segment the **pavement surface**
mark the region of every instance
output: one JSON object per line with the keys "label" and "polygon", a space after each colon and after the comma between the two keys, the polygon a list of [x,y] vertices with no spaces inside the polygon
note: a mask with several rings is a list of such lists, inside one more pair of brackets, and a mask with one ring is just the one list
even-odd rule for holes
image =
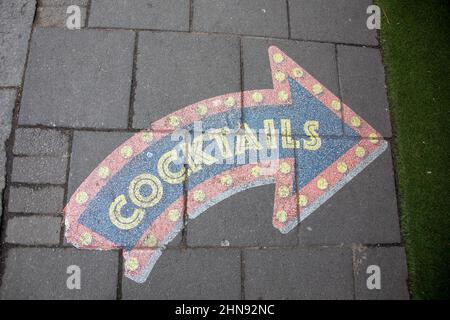
{"label": "pavement surface", "polygon": [[[2,190],[1,267],[0,299],[408,299],[406,256],[400,233],[394,168],[390,147],[392,135],[382,59],[377,32],[366,28],[368,0],[153,0],[0,0],[0,186]],[[273,227],[274,197],[278,190],[275,184],[264,184],[234,194],[211,206],[195,219],[189,219],[192,203],[199,200],[199,192],[188,192],[195,176],[186,179],[178,188],[185,199],[181,217],[183,230],[168,243],[144,283],[137,283],[125,275],[133,268],[122,249],[100,251],[75,248],[65,237],[68,227],[62,211],[71,198],[80,200],[78,189],[103,160],[126,141],[147,128],[157,138],[169,129],[157,121],[199,101],[234,93],[273,88],[273,64],[267,50],[272,46],[306,70],[323,85],[316,95],[332,96],[342,101],[335,113],[338,124],[325,133],[323,144],[334,141],[340,146],[359,137],[352,110],[378,132],[378,137],[388,148],[296,227],[285,234]],[[65,28],[66,7],[73,4],[81,6],[82,30],[74,31]],[[240,125],[254,118],[236,96],[237,115],[224,119],[227,126]],[[67,267],[77,265],[81,271],[81,289],[69,289]],[[379,266],[381,277],[381,289],[368,289],[368,266]],[[311,170],[296,159],[294,176],[299,179]],[[360,141],[372,141],[366,136]]]}

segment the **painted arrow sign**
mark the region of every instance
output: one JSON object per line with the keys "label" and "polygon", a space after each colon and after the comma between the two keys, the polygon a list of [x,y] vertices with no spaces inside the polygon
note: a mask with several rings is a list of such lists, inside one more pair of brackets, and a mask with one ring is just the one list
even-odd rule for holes
{"label": "painted arrow sign", "polygon": [[[137,133],[111,153],[88,177],[77,189],[65,208],[65,235],[68,241],[78,248],[105,250],[123,248],[125,275],[138,282],[145,281],[165,246],[178,234],[189,219],[193,219],[218,202],[240,191],[261,185],[275,183],[276,191],[274,204],[273,225],[283,233],[289,232],[361,171],[387,148],[387,144],[377,132],[306,71],[276,47],[269,47],[269,55],[274,88],[226,94],[190,105],[151,124],[150,129]],[[344,138],[335,137],[343,130],[351,137]],[[195,127],[200,121],[202,126],[200,133]]]}

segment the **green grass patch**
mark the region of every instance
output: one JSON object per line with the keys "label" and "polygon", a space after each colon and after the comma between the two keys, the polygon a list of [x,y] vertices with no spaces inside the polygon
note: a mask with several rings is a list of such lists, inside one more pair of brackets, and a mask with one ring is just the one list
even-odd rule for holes
{"label": "green grass patch", "polygon": [[412,1],[408,0],[377,0],[382,12],[381,36],[384,60],[386,66],[389,95],[394,132],[394,145],[399,183],[402,218],[402,231],[406,243],[410,276],[410,282],[413,298],[420,299],[450,299],[450,159],[449,154],[450,140],[450,4],[445,0]]}

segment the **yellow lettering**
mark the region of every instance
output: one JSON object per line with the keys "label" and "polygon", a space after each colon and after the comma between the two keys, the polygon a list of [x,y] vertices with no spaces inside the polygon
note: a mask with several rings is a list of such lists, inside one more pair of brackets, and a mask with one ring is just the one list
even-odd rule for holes
{"label": "yellow lettering", "polygon": [[300,142],[292,138],[292,134],[291,123],[290,119],[281,119],[281,125],[282,143],[282,147],[288,149],[300,148]]}
{"label": "yellow lettering", "polygon": [[304,131],[306,135],[311,139],[307,140],[303,139],[303,145],[304,149],[313,151],[318,150],[321,146],[321,139],[318,134],[317,131],[319,128],[319,122],[310,120],[311,121],[306,121],[304,125]]}

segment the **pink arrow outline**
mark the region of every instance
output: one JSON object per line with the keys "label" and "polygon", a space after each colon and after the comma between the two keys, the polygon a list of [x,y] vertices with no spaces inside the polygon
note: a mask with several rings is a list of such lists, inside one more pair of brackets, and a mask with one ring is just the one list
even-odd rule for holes
{"label": "pink arrow outline", "polygon": [[[292,186],[295,182],[295,158],[289,158],[276,161],[276,174],[272,176],[253,177],[248,173],[256,165],[245,165],[225,172],[219,176],[205,181],[188,192],[186,212],[189,218],[193,219],[216,203],[238,192],[256,186],[275,182],[276,186],[273,220],[273,226],[285,234],[291,230],[347,183],[387,148],[387,142],[383,140],[380,134],[342,102],[330,91],[277,47],[273,46],[268,49],[273,83],[273,89],[254,90],[227,94],[204,100],[181,109],[151,124],[151,131],[145,130],[136,134],[117,148],[104,160],[96,168],[77,189],[64,209],[66,230],[65,235],[68,241],[78,248],[105,250],[119,248],[110,241],[77,222],[91,199],[108,183],[109,179],[117,173],[134,157],[142,152],[151,144],[169,135],[178,127],[184,127],[196,121],[202,121],[202,116],[196,111],[199,105],[207,106],[208,116],[228,111],[232,108],[247,108],[262,105],[290,105],[292,102],[288,76],[294,79],[340,118],[342,109],[345,123],[350,126],[362,137],[371,137],[362,140],[308,184],[296,193],[290,192],[290,196],[283,198],[278,195],[279,186]],[[162,247],[150,249],[143,244],[148,235],[153,235],[161,247],[169,243],[183,227],[183,218],[173,222],[169,217],[169,213],[174,209],[184,213],[184,195],[171,204],[152,224],[142,236],[133,250],[122,252],[125,259],[125,275],[138,282],[144,282],[161,254]],[[232,188],[227,187],[219,182],[222,175],[230,175],[233,180]],[[205,200],[201,203],[194,201],[192,195],[200,189],[205,193]],[[131,157],[125,158],[120,154],[124,147],[132,147],[133,153]],[[329,186],[323,191],[316,187],[320,178],[325,178]],[[298,204],[298,198],[300,194],[307,197],[309,204],[301,208]],[[282,162],[287,163],[292,170],[288,173],[283,173],[278,169]],[[99,176],[99,170],[103,167],[109,168],[109,174],[106,179]],[[340,173],[336,167],[343,161],[348,167],[345,173]],[[358,148],[364,148],[364,156],[355,156]],[[359,126],[352,125],[352,117],[359,117]],[[286,213],[285,219],[279,219],[277,213],[282,210]],[[81,236],[89,233],[90,241],[80,241]],[[152,131],[153,137],[152,142],[147,142],[146,135]],[[77,195],[85,194],[86,201],[77,201]],[[176,117],[178,126],[170,126],[170,120]],[[276,74],[281,72],[286,76],[281,80],[277,80]],[[270,166],[270,161],[257,164],[261,167]],[[260,93],[263,99],[253,99],[256,92]],[[234,102],[232,106],[226,103],[227,99]],[[335,107],[339,101],[339,110]]]}

